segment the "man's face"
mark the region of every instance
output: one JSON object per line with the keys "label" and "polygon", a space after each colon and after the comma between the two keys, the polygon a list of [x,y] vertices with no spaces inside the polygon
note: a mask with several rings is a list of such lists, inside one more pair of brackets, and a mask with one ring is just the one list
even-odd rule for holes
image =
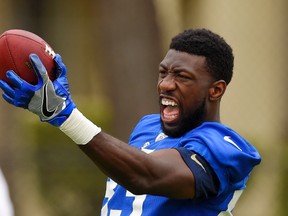
{"label": "man's face", "polygon": [[187,53],[174,50],[169,50],[165,57],[159,65],[159,71],[158,88],[160,104],[160,109],[162,128],[165,134],[174,137],[178,137],[201,124],[206,119],[207,113],[207,106],[208,90],[212,83],[212,78],[207,70],[205,57],[201,56],[193,55]]}

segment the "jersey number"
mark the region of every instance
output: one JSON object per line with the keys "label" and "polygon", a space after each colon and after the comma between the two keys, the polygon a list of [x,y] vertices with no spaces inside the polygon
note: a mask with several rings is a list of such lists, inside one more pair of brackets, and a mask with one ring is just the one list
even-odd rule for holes
{"label": "jersey number", "polygon": [[109,200],[113,197],[115,188],[117,187],[117,183],[110,179],[107,181],[105,198],[109,199],[108,200],[102,208],[101,215],[102,216],[120,216],[122,213],[123,211],[123,215],[136,216],[141,216],[143,208],[143,204],[146,197],[146,195],[135,195],[132,193],[128,191],[126,191],[126,197],[130,197],[134,198],[133,202],[132,203],[132,211],[129,215],[128,211],[127,213],[122,210],[109,209],[108,206]]}

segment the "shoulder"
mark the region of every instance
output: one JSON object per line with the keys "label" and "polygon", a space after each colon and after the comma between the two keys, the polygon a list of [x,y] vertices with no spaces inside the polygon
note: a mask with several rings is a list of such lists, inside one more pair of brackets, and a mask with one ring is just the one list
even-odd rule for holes
{"label": "shoulder", "polygon": [[192,148],[196,148],[193,150],[202,152],[203,148],[208,149],[214,154],[216,158],[222,158],[224,164],[224,159],[228,160],[236,157],[239,159],[244,158],[246,159],[251,158],[256,160],[260,159],[259,153],[254,146],[239,134],[232,129],[223,124],[214,122],[208,122],[203,124],[195,129],[189,132],[183,137],[182,142],[185,145],[191,145]]}
{"label": "shoulder", "polygon": [[182,142],[189,145],[190,141],[195,141],[200,143],[203,145],[199,145],[199,148],[204,146],[207,148],[211,149],[218,154],[230,155],[226,152],[228,151],[236,154],[247,153],[252,156],[257,156],[253,153],[258,153],[254,146],[239,134],[230,128],[221,123],[211,122],[207,122],[189,132],[183,136]]}
{"label": "shoulder", "polygon": [[229,183],[234,182],[245,181],[246,178],[252,170],[254,166],[260,163],[261,159],[259,154],[252,144],[251,144],[239,134],[230,128],[220,123],[212,122],[207,122],[189,132],[183,136],[181,143],[184,147],[194,151],[203,157],[210,165],[213,169],[217,175],[220,181]]}
{"label": "shoulder", "polygon": [[151,128],[156,127],[160,125],[160,115],[158,114],[149,114],[151,115],[146,115],[141,118],[134,129],[134,131],[140,128],[146,127]]}
{"label": "shoulder", "polygon": [[161,127],[160,119],[160,115],[158,114],[151,114],[149,115],[143,116],[139,121],[133,130],[130,136],[130,142],[135,139],[140,137],[144,137],[151,136],[158,134]]}

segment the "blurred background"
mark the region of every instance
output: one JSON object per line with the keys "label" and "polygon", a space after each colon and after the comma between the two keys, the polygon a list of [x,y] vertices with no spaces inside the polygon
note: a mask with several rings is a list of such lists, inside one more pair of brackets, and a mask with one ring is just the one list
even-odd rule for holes
{"label": "blurred background", "polygon": [[[68,77],[73,98],[81,111],[104,130],[126,142],[134,126],[142,115],[158,112],[156,88],[159,63],[166,53],[171,37],[188,28],[208,28],[224,37],[234,50],[235,60],[234,77],[223,98],[221,115],[223,123],[233,128],[254,144],[261,153],[263,160],[260,166],[255,168],[247,185],[247,189],[238,202],[234,214],[240,216],[285,216],[288,211],[288,146],[288,136],[287,91],[288,24],[288,0],[246,0],[238,1],[220,0],[216,1],[202,0],[109,0],[84,0],[80,1],[58,0],[43,1],[35,0],[0,0],[0,29],[1,33],[9,29],[23,29],[34,32],[46,40],[63,59],[68,69]],[[25,110],[17,109],[7,104],[1,98],[0,103],[0,166],[8,182],[16,216],[84,216],[99,215],[105,188],[106,178],[78,148],[75,144],[55,128],[45,124],[40,124],[39,119]]]}

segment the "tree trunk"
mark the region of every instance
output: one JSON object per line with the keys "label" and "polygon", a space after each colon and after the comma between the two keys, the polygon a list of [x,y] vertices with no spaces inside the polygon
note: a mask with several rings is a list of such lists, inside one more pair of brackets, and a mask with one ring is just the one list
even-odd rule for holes
{"label": "tree trunk", "polygon": [[158,75],[158,66],[161,60],[159,37],[156,23],[155,12],[152,0],[131,1],[125,0],[120,1],[116,0],[109,1],[101,0],[98,9],[98,15],[101,28],[101,47],[103,63],[101,72],[104,77],[106,86],[104,88],[111,99],[114,107],[113,126],[114,126],[113,135],[127,142],[130,133],[141,116],[158,111],[156,88]]}

